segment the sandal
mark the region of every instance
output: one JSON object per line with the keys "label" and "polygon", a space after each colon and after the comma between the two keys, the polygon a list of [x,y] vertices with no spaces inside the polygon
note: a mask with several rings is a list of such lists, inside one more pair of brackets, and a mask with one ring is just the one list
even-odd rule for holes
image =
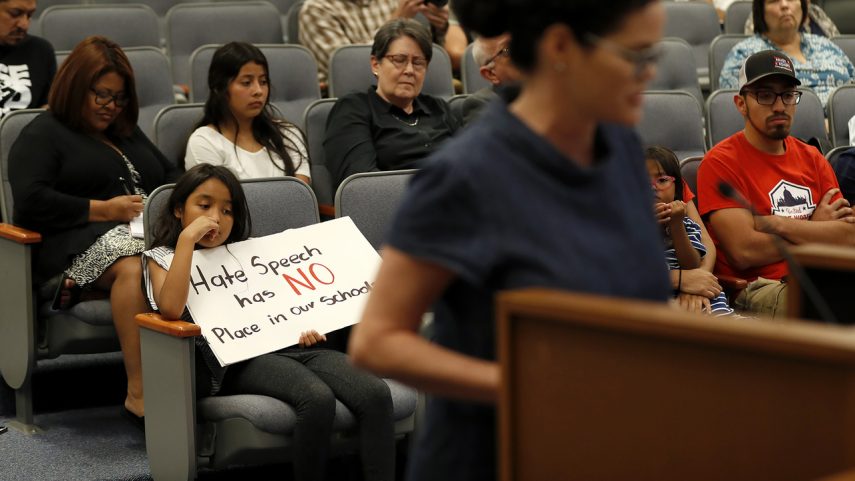
{"label": "sandal", "polygon": [[[53,297],[52,305],[52,309],[57,310],[63,309],[63,310],[71,308],[80,301],[82,289],[74,280],[64,274],[57,286],[57,287]],[[62,292],[67,290],[69,298],[66,302],[62,302]]]}

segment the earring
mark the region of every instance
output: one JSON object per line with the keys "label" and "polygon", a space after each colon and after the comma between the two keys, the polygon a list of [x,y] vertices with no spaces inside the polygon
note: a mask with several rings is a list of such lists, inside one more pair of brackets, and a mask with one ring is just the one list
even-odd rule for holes
{"label": "earring", "polygon": [[555,72],[561,73],[565,72],[567,68],[567,65],[563,62],[557,62],[553,64],[553,68]]}
{"label": "earring", "polygon": [[376,77],[378,76],[378,72],[377,71],[373,71],[373,75]]}

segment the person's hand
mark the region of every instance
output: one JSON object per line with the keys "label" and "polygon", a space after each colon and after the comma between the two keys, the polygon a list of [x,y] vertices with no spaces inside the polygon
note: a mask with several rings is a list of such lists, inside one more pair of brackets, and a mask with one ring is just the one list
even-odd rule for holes
{"label": "person's hand", "polygon": [[315,330],[311,330],[301,333],[299,340],[299,346],[304,348],[309,347],[316,344],[320,342],[326,341],[326,335],[320,334]]}
{"label": "person's hand", "polygon": [[832,188],[827,191],[819,202],[810,218],[813,221],[839,220],[853,216],[853,211],[848,200],[842,197],[832,202],[831,200],[833,196],[840,192],[840,188]]}
{"label": "person's hand", "polygon": [[412,18],[417,14],[426,10],[427,8],[424,3],[424,0],[399,0],[397,8],[393,15],[393,18]]}
{"label": "person's hand", "polygon": [[697,295],[684,293],[680,292],[677,297],[677,303],[681,308],[690,312],[699,313],[709,313],[711,309],[711,303],[709,298]]}
{"label": "person's hand", "polygon": [[680,290],[681,293],[698,295],[710,299],[712,299],[722,292],[722,288],[717,279],[712,273],[702,269],[692,269],[690,270],[683,270],[681,275]]}
{"label": "person's hand", "polygon": [[671,211],[670,220],[672,222],[682,222],[686,215],[687,211],[686,206],[684,202],[680,200],[675,200],[670,203],[670,213]]}
{"label": "person's hand", "polygon": [[143,204],[141,195],[124,195],[114,197],[106,201],[110,220],[122,222],[129,222],[134,218],[140,215],[143,211]]}
{"label": "person's hand", "polygon": [[204,238],[214,239],[219,234],[219,225],[218,221],[210,217],[202,215],[193,220],[188,226],[184,228],[180,235],[180,236],[190,240],[195,244]]}
{"label": "person's hand", "polygon": [[440,7],[432,3],[425,3],[426,9],[422,12],[429,22],[434,28],[437,31],[443,32],[447,30],[449,25],[449,11],[447,6],[443,7]]}
{"label": "person's hand", "polygon": [[654,211],[656,219],[658,224],[663,225],[669,223],[671,216],[671,205],[668,203],[656,203],[654,206]]}

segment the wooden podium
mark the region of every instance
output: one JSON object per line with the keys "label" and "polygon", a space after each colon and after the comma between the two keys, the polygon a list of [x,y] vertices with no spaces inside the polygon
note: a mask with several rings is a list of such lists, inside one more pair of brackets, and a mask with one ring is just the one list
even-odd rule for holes
{"label": "wooden podium", "polygon": [[808,481],[830,476],[855,468],[855,332],[851,328],[803,322],[718,318],[689,314],[659,304],[545,290],[528,290],[502,293],[497,300],[499,358],[503,377],[499,414],[501,481],[617,480],[650,481]]}
{"label": "wooden podium", "polygon": [[[846,246],[815,244],[807,244],[789,247],[792,257],[803,269],[810,280],[814,284],[834,315],[841,324],[851,325],[855,324],[855,248]],[[791,274],[789,278],[788,299],[788,313],[790,317],[797,317],[815,320],[822,320],[819,311],[809,297],[805,295],[798,277]]]}

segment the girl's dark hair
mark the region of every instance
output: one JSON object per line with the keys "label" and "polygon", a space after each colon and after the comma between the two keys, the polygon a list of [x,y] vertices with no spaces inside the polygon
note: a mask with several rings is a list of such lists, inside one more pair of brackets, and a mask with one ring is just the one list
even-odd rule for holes
{"label": "girl's dark hair", "polygon": [[[768,26],[765,19],[765,0],[753,0],[752,11],[754,26],[754,34],[765,34],[768,30]],[[800,27],[809,21],[808,7],[807,0],[800,0],[800,2],[802,13],[802,25],[798,26]]]}
{"label": "girl's dark hair", "polygon": [[430,31],[423,25],[417,21],[410,19],[400,18],[388,22],[381,27],[375,34],[371,50],[371,55],[379,60],[383,58],[387,53],[391,43],[401,37],[407,36],[413,39],[418,45],[423,55],[429,63],[432,58],[432,37]]}
{"label": "girl's dark hair", "polygon": [[109,125],[105,132],[108,136],[129,137],[137,125],[139,106],[132,67],[125,54],[116,43],[102,36],[90,36],[77,44],[60,67],[52,83],[48,97],[48,105],[54,116],[61,122],[72,129],[81,132],[86,131],[88,127],[83,116],[83,105],[90,100],[91,90],[95,84],[103,75],[114,72],[124,79],[124,94],[128,101],[127,105],[121,109],[114,121]]}
{"label": "girl's dark hair", "polygon": [[683,200],[683,180],[678,160],[674,152],[667,148],[659,146],[650,146],[645,149],[645,158],[657,162],[665,174],[674,178],[675,191],[674,196],[675,200]]}
{"label": "girl's dark hair", "polygon": [[657,0],[454,0],[452,6],[461,24],[466,28],[487,37],[492,37],[506,32],[511,34],[510,52],[512,60],[516,66],[525,71],[530,71],[536,64],[537,42],[550,25],[559,24],[567,25],[581,45],[590,45],[589,34],[604,36],[620,28],[622,21],[631,13]]}
{"label": "girl's dark hair", "polygon": [[178,238],[183,229],[181,220],[173,214],[178,210],[183,210],[187,200],[194,191],[203,183],[210,179],[218,179],[226,186],[230,193],[232,201],[233,226],[229,236],[226,240],[226,244],[247,239],[251,231],[251,218],[245,195],[240,182],[228,168],[209,164],[199,164],[185,172],[177,181],[170,195],[168,201],[157,215],[153,228],[153,240],[152,247],[165,246],[174,248],[177,244]]}
{"label": "girl's dark hair", "polygon": [[[251,44],[243,42],[230,42],[217,49],[212,58],[208,73],[209,94],[204,107],[204,115],[196,128],[212,124],[220,133],[223,124],[230,122],[235,126],[234,148],[237,153],[237,137],[239,133],[239,125],[229,107],[228,87],[237,76],[244,65],[248,63],[256,63],[262,66],[269,80],[269,71],[267,59],[259,49]],[[253,138],[268,149],[271,162],[274,162],[270,152],[276,153],[283,161],[285,175],[293,176],[304,160],[297,145],[281,134],[281,128],[286,126],[300,131],[297,127],[276,115],[269,100],[272,96],[272,86],[261,113],[253,119],[252,126]]]}

